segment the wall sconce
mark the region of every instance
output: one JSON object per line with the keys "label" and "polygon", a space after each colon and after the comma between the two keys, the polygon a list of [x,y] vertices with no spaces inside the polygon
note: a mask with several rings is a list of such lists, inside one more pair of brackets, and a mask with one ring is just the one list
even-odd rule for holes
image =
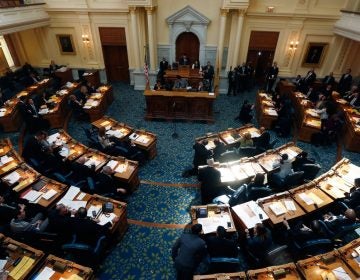
{"label": "wall sconce", "polygon": [[84,35],[83,33],[82,38],[82,40],[84,44],[86,44],[90,43],[90,40],[88,35]]}
{"label": "wall sconce", "polygon": [[268,14],[269,13],[273,13],[274,9],[274,6],[268,6],[267,9]]}
{"label": "wall sconce", "polygon": [[296,42],[292,41],[290,43],[289,49],[293,51],[295,51],[297,48],[299,43],[297,40]]}

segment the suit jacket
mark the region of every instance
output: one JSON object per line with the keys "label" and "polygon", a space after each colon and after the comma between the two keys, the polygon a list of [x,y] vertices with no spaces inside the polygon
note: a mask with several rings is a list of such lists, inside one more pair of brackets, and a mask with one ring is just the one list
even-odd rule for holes
{"label": "suit jacket", "polygon": [[27,161],[29,158],[33,158],[41,161],[45,159],[46,159],[47,154],[46,156],[45,148],[42,144],[42,143],[37,140],[33,135],[26,143],[22,152],[22,157],[24,157]]}
{"label": "suit jacket", "polygon": [[190,63],[189,59],[186,57],[187,58],[181,57],[179,60],[179,65],[189,65]]}
{"label": "suit jacket", "polygon": [[235,242],[234,241],[223,238],[221,238],[217,236],[211,236],[206,240],[208,250],[210,257],[229,257],[227,258],[237,257],[238,253],[237,246]]}
{"label": "suit jacket", "polygon": [[163,72],[168,69],[168,62],[165,60],[164,62],[163,59],[160,63],[160,64],[159,68],[160,72]]}
{"label": "suit jacket", "polygon": [[335,81],[334,77],[328,75],[326,76],[325,76],[322,82],[324,85],[333,85]]}
{"label": "suit jacket", "polygon": [[352,76],[351,74],[345,75],[347,74],[343,74],[339,81],[338,88],[339,91],[341,92],[345,92],[350,90],[352,82]]}
{"label": "suit jacket", "polygon": [[270,133],[266,131],[259,136],[260,137],[254,138],[255,146],[258,148],[268,149],[270,141]]}
{"label": "suit jacket", "polygon": [[223,194],[224,190],[220,187],[221,178],[221,174],[218,170],[213,167],[208,166],[204,168],[199,170],[199,174],[198,178],[201,183],[201,189],[202,203],[211,203],[214,198],[222,194]]}
{"label": "suit jacket", "polygon": [[279,71],[278,67],[275,67],[273,66],[269,68],[268,71],[268,77],[266,78],[271,79],[276,79]]}
{"label": "suit jacket", "polygon": [[172,248],[172,258],[177,265],[191,269],[195,269],[198,265],[207,252],[206,249],[206,245],[205,241],[201,239],[198,235],[192,234],[182,234],[180,238],[179,237]]}
{"label": "suit jacket", "polygon": [[115,182],[113,178],[112,177],[101,172],[97,174],[95,178],[97,183],[95,192],[99,194],[114,194],[114,196],[117,192],[117,187]]}
{"label": "suit jacket", "polygon": [[222,153],[226,152],[226,148],[224,143],[220,142],[213,150],[213,157],[215,161],[217,161]]}
{"label": "suit jacket", "polygon": [[83,164],[82,164],[75,161],[71,163],[71,168],[74,174],[74,180],[77,181],[85,180],[88,178],[86,177],[91,177],[93,176],[95,171],[93,170],[96,168],[92,167],[90,168]]}
{"label": "suit jacket", "polygon": [[306,85],[311,85],[314,81],[315,83],[316,77],[316,73],[314,72],[309,71],[305,77],[304,80]]}
{"label": "suit jacket", "polygon": [[87,217],[86,218],[82,218],[74,217],[71,221],[71,227],[72,231],[76,234],[77,238],[77,242],[89,244],[91,245],[95,245],[99,237],[103,235],[107,235],[109,232],[109,228],[111,227],[111,223],[110,222],[102,226],[101,226],[91,219]]}
{"label": "suit jacket", "polygon": [[201,165],[206,165],[206,163],[207,159],[212,155],[211,151],[207,150],[205,146],[202,144],[197,142],[193,145],[193,149],[195,150],[195,153],[193,161],[194,166],[197,167]]}

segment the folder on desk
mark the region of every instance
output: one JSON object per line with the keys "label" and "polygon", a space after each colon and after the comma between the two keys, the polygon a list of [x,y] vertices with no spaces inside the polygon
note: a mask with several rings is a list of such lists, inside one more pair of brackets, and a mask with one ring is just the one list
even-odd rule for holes
{"label": "folder on desk", "polygon": [[287,211],[283,204],[279,201],[278,202],[274,202],[269,205],[269,207],[273,213],[277,216],[279,216],[285,214]]}

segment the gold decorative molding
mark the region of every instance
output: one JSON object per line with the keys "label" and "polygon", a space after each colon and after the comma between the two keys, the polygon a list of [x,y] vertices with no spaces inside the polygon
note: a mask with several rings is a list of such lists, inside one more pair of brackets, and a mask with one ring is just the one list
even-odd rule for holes
{"label": "gold decorative molding", "polygon": [[220,15],[223,16],[227,16],[228,12],[229,14],[229,9],[225,9],[221,8],[220,11]]}

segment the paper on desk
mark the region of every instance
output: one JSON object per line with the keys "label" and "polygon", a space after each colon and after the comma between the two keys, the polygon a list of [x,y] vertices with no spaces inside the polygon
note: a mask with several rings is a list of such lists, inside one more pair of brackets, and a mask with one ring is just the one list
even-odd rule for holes
{"label": "paper on desk", "polygon": [[107,223],[112,221],[116,216],[114,213],[109,213],[111,214],[101,214],[98,219],[100,220],[98,224],[101,225],[105,225]]}
{"label": "paper on desk", "polygon": [[70,152],[70,150],[66,147],[62,147],[60,151],[59,150],[59,154],[63,157],[68,157]]}
{"label": "paper on desk", "polygon": [[5,116],[6,112],[7,111],[0,111],[0,117],[1,117]]}
{"label": "paper on desk", "polygon": [[25,256],[24,256],[18,264],[9,274],[14,280],[17,280],[23,277],[26,272],[28,272],[31,267],[35,261],[35,260],[29,257]]}
{"label": "paper on desk", "polygon": [[101,206],[98,206],[92,205],[88,208],[87,212],[87,216],[90,217],[94,217],[94,215],[92,213],[94,210],[96,214],[95,213],[95,218],[98,215],[101,210]]}
{"label": "paper on desk", "polygon": [[57,191],[53,189],[49,189],[47,192],[42,195],[42,199],[43,198],[47,200],[51,199],[53,196],[57,194]]}
{"label": "paper on desk", "polygon": [[144,144],[147,144],[148,143],[150,139],[145,135],[141,135],[140,137],[135,140]]}
{"label": "paper on desk", "polygon": [[13,172],[3,178],[6,181],[11,185],[18,181],[20,178],[20,174],[16,171]]}
{"label": "paper on desk", "polygon": [[308,195],[312,201],[315,201],[313,202],[317,205],[321,205],[324,201],[314,193],[313,192],[309,192]]}
{"label": "paper on desk", "polygon": [[286,213],[287,211],[286,209],[282,203],[283,202],[278,201],[276,202],[274,202],[269,205],[269,207],[276,216],[282,215]]}
{"label": "paper on desk", "polygon": [[314,202],[310,196],[308,194],[304,193],[300,193],[299,196],[307,205],[311,205],[315,203]]}
{"label": "paper on desk", "polygon": [[5,259],[0,259],[0,271],[4,268],[7,262],[7,260]]}
{"label": "paper on desk", "polygon": [[227,223],[231,221],[230,216],[228,215],[223,215],[221,218],[221,216],[202,218],[198,218],[198,223],[202,225],[203,233],[205,234],[209,233],[216,232],[218,226],[223,226],[225,229],[228,228]]}
{"label": "paper on desk", "polygon": [[219,167],[215,168],[221,173],[221,182],[231,182],[236,180],[236,178],[232,172],[229,167]]}
{"label": "paper on desk", "polygon": [[130,140],[135,140],[140,136],[138,134],[134,133],[132,133],[129,137]]}
{"label": "paper on desk", "polygon": [[275,109],[266,109],[265,112],[269,115],[273,116],[277,116],[278,115]]}
{"label": "paper on desk", "polygon": [[127,164],[123,163],[125,164],[119,164],[115,170],[115,172],[120,173],[121,173],[125,172],[127,168]]}
{"label": "paper on desk", "polygon": [[109,166],[113,171],[114,169],[118,163],[118,161],[112,160],[110,160],[107,164],[106,166]]}
{"label": "paper on desk", "polygon": [[80,191],[80,188],[74,186],[70,186],[69,190],[67,192],[63,198],[64,199],[68,200],[72,200],[77,196]]}
{"label": "paper on desk", "polygon": [[227,134],[224,138],[225,141],[230,144],[234,142],[235,140],[233,136],[229,134]]}
{"label": "paper on desk", "polygon": [[233,176],[237,178],[237,180],[244,180],[248,178],[249,177],[245,171],[244,170],[242,164],[238,163],[236,164],[234,164],[229,167]]}
{"label": "paper on desk", "polygon": [[4,156],[0,158],[1,165],[3,165],[14,160],[14,158],[12,157],[10,157],[6,155],[4,155]]}
{"label": "paper on desk", "polygon": [[73,210],[77,211],[80,207],[86,207],[87,203],[87,201],[80,201],[70,200],[66,200],[68,201],[64,201],[61,203],[65,205],[63,206],[66,206]]}
{"label": "paper on desk", "polygon": [[25,199],[26,199],[31,202],[35,202],[39,197],[43,195],[43,193],[35,190],[29,190],[31,191],[27,192],[25,196],[22,197]]}
{"label": "paper on desk", "polygon": [[90,109],[92,107],[89,105],[84,105],[83,108],[86,109]]}
{"label": "paper on desk", "polygon": [[50,277],[56,272],[51,268],[46,266],[34,279],[35,280],[45,280],[50,279]]}
{"label": "paper on desk", "polygon": [[101,161],[94,159],[90,159],[83,164],[89,167],[91,167],[93,164],[95,167],[98,166],[101,162]]}
{"label": "paper on desk", "polygon": [[343,267],[340,266],[340,267],[333,269],[332,272],[335,276],[337,280],[350,280],[352,279],[343,268]]}
{"label": "paper on desk", "polygon": [[86,195],[86,193],[82,193],[84,192],[80,193],[77,197],[77,200],[83,200],[83,199]]}
{"label": "paper on desk", "polygon": [[53,144],[57,139],[60,135],[59,133],[55,133],[53,134],[49,136],[48,135],[47,141],[50,143],[48,144]]}
{"label": "paper on desk", "polygon": [[256,173],[251,162],[249,162],[241,164],[241,167],[247,175],[248,177],[252,177],[256,175]]}
{"label": "paper on desk", "polygon": [[284,202],[285,206],[288,211],[296,211],[296,207],[295,203],[291,200],[285,200]]}
{"label": "paper on desk", "polygon": [[252,138],[256,138],[260,136],[260,134],[256,131],[250,131],[251,137]]}
{"label": "paper on desk", "polygon": [[280,153],[281,155],[286,154],[288,155],[288,159],[291,160],[295,158],[298,154],[298,152],[297,152],[290,147],[288,147],[280,151]]}
{"label": "paper on desk", "polygon": [[41,115],[49,113],[49,109],[47,108],[43,108],[45,109],[40,109],[38,113]]}
{"label": "paper on desk", "polygon": [[357,166],[351,163],[347,165],[347,170],[346,174],[342,174],[345,172],[340,172],[342,173],[341,177],[346,181],[351,184],[354,184],[354,180],[359,177],[360,171],[360,167]]}

